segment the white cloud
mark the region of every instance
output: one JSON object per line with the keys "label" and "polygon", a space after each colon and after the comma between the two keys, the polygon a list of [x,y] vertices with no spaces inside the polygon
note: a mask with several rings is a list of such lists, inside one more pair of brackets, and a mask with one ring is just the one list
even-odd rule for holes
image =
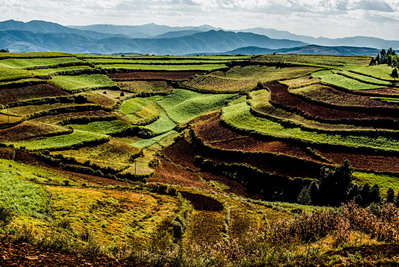
{"label": "white cloud", "polygon": [[398,23],[399,17],[399,1],[395,0],[146,0],[25,0],[0,0],[0,20],[13,19],[26,21],[36,19],[46,20],[68,25],[91,24],[105,23],[134,25],[154,22],[158,24],[175,25],[195,25],[208,24],[229,29],[239,29],[253,27],[273,28],[291,31],[295,33],[316,36],[339,37],[351,35],[368,35],[393,39],[399,39]]}

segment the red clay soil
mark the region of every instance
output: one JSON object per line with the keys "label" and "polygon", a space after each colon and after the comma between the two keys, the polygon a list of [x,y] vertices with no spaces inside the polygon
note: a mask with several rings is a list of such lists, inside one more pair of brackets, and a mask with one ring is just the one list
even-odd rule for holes
{"label": "red clay soil", "polygon": [[167,157],[176,163],[189,168],[195,171],[199,171],[200,169],[194,163],[194,159],[196,155],[193,147],[192,144],[188,143],[184,138],[179,138],[174,144],[164,149],[163,153]]}
{"label": "red clay soil", "polygon": [[62,113],[53,115],[45,116],[33,119],[30,121],[35,121],[51,123],[56,123],[67,119],[76,118],[101,118],[116,117],[112,112],[101,110],[90,110],[86,111],[81,111]]}
{"label": "red clay soil", "polygon": [[[189,143],[183,138],[179,138],[172,146],[170,146],[163,151],[164,155],[170,159],[175,163],[188,168],[197,172],[201,175],[204,180],[209,181],[216,181],[225,184],[229,188],[224,191],[233,193],[242,196],[247,197],[258,198],[258,196],[250,195],[242,184],[227,177],[223,175],[215,175],[209,172],[202,171],[199,167],[194,164],[194,159],[196,155],[193,146]],[[186,171],[188,169],[183,169]]]}
{"label": "red clay soil", "polygon": [[270,140],[265,140],[240,134],[230,129],[222,124],[219,116],[216,116],[205,123],[196,125],[194,129],[197,135],[207,144],[215,148],[230,150],[238,150],[246,152],[253,152],[274,153],[301,158],[306,160],[315,161],[315,159],[302,147],[282,141]]}
{"label": "red clay soil", "polygon": [[358,170],[362,170],[378,172],[384,172],[399,173],[399,156],[391,155],[385,155],[382,153],[366,153],[368,154],[358,153],[343,152],[332,148],[318,148],[317,152],[335,164],[342,164],[344,160],[349,160],[353,168]]}
{"label": "red clay soil", "polygon": [[[340,106],[347,107],[354,107],[366,109],[373,108],[378,108],[397,109],[397,105],[387,103],[380,101],[371,99],[370,96],[362,95],[352,94],[345,92],[339,90],[328,86],[319,86],[318,90],[309,95],[308,97],[312,97],[312,95],[316,95],[315,101],[322,103],[320,104],[326,103],[328,104],[333,103]],[[369,93],[370,89],[365,92]],[[399,90],[396,90],[398,94],[399,94]],[[388,89],[381,89],[384,90],[390,90]]]}
{"label": "red clay soil", "polygon": [[47,249],[34,246],[24,242],[13,242],[0,240],[0,266],[74,266],[139,266],[126,260],[118,261],[108,257],[100,256],[84,255],[77,253],[66,252],[53,249]]}
{"label": "red clay soil", "polygon": [[228,128],[221,124],[220,115],[221,114],[216,114],[212,118],[203,123],[202,123],[195,125],[194,129],[202,139],[207,141],[208,142],[212,142],[225,140],[242,138],[247,137]]}
{"label": "red clay soil", "polygon": [[40,98],[47,97],[51,97],[67,95],[67,93],[60,88],[50,84],[40,84],[38,85],[34,85],[30,86],[20,87],[9,89],[0,89],[0,104],[6,105],[19,102],[23,100]]}
{"label": "red clay soil", "polygon": [[204,73],[204,71],[170,71],[148,72],[141,72],[137,72],[117,73],[109,74],[110,78],[116,81],[131,80],[168,80],[173,81],[186,80],[193,76],[197,74],[199,75]]}
{"label": "red clay soil", "polygon": [[270,89],[271,93],[271,102],[277,104],[281,104],[308,116],[317,119],[317,118],[333,122],[353,120],[377,120],[381,119],[388,120],[399,120],[399,117],[386,116],[386,115],[377,113],[373,114],[362,112],[353,111],[347,110],[341,110],[318,105],[313,104],[306,101],[297,96],[293,95],[288,92],[288,87],[279,83],[274,82],[265,84],[266,87]]}
{"label": "red clay soil", "polygon": [[399,89],[397,88],[386,88],[382,89],[378,89],[368,90],[365,92],[372,94],[383,94],[387,96],[399,96]]}
{"label": "red clay soil", "polygon": [[202,182],[200,178],[197,174],[178,165],[172,163],[164,159],[160,159],[161,164],[155,168],[155,175],[147,179],[147,182],[158,183],[164,183],[176,185],[195,187],[199,188],[208,189],[213,189],[210,186]]}

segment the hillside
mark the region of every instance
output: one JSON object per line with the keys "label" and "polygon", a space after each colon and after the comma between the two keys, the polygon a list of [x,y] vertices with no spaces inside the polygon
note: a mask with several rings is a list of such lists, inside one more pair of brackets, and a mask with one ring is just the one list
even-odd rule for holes
{"label": "hillside", "polygon": [[115,37],[103,39],[95,39],[71,33],[36,33],[24,31],[0,31],[0,46],[9,48],[12,52],[19,52],[34,51],[38,52],[49,51],[57,51],[73,53],[128,53],[153,54],[167,55],[165,54],[179,55],[193,53],[200,53],[204,51],[215,52],[220,52],[232,50],[244,46],[258,46],[271,48],[294,47],[302,45],[304,43],[293,41],[271,39],[265,36],[257,35],[249,33],[236,33],[220,31],[212,31],[174,38],[155,39],[135,39],[119,37]]}
{"label": "hillside", "polygon": [[[277,266],[396,265],[399,261],[397,253],[399,241],[399,108],[399,80],[391,77],[392,67],[384,64],[369,66],[371,57],[359,56],[277,54],[273,55],[177,56],[108,55],[36,52],[32,53],[0,53],[0,217],[0,265],[33,266],[37,265],[180,266]],[[250,34],[245,36],[251,42],[266,40],[277,46],[274,40]],[[213,31],[210,39],[225,36],[225,32]],[[227,33],[238,44],[242,35]],[[207,32],[190,36],[196,40]]]}

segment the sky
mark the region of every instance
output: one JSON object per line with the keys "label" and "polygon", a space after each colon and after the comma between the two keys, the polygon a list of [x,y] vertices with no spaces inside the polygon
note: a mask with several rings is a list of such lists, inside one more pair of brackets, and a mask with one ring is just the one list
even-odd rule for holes
{"label": "sky", "polygon": [[225,29],[232,29],[236,30],[256,27],[271,28],[289,31],[293,33],[317,37],[321,36],[333,38],[353,36],[368,36],[394,40],[399,40],[399,0],[146,0],[7,0],[0,0],[0,21],[11,19],[23,21],[38,20],[44,20],[69,25],[107,24],[126,25],[139,25],[149,23],[153,23],[174,26],[197,26],[206,24]]}

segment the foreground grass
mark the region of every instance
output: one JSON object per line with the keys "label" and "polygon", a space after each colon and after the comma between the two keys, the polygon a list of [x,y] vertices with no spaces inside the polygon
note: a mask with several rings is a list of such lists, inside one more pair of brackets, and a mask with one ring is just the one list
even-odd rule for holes
{"label": "foreground grass", "polygon": [[[5,209],[13,214],[21,214],[29,216],[41,217],[42,218],[48,215],[50,202],[50,195],[46,190],[39,185],[21,178],[22,177],[20,170],[16,171],[12,166],[16,163],[10,161],[0,160],[0,177],[1,175],[0,184],[0,208]],[[1,219],[0,224],[1,226]]]}

